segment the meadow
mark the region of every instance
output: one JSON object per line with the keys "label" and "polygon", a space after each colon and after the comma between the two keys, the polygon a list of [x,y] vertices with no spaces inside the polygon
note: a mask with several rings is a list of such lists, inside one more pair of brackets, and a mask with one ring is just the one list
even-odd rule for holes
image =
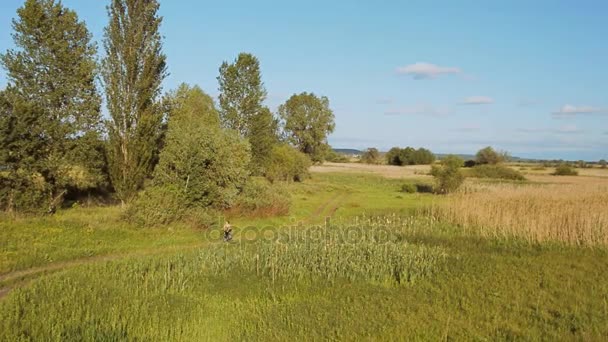
{"label": "meadow", "polygon": [[207,230],[181,225],[159,228],[142,228],[122,221],[120,207],[77,208],[60,211],[55,217],[1,219],[0,236],[0,341],[41,340],[57,341],[74,340],[177,340],[181,341],[278,340],[606,340],[608,336],[608,279],[607,174],[602,169],[575,177],[549,177],[550,170],[530,172],[525,182],[468,179],[461,192],[445,196],[401,192],[403,183],[432,182],[423,167],[333,165],[314,167],[311,180],[289,185],[293,203],[289,214],[277,217],[228,217],[235,226],[235,241],[229,244],[220,242],[220,225]]}

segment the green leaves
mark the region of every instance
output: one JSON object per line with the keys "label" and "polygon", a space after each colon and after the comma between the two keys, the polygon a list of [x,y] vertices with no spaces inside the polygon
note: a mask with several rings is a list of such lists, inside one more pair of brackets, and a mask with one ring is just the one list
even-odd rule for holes
{"label": "green leaves", "polygon": [[155,0],[130,1],[126,0],[113,0],[108,9],[110,22],[105,31],[104,44],[106,55],[103,61],[102,76],[105,88],[110,119],[106,124],[108,130],[110,175],[113,184],[119,198],[124,201],[129,201],[143,185],[144,180],[151,174],[157,157],[161,138],[163,117],[160,104],[158,100],[162,90],[161,86],[163,79],[167,76],[166,57],[162,52],[162,41],[159,29],[163,19],[158,15],[159,3]]}
{"label": "green leaves", "polygon": [[220,66],[218,79],[220,95],[219,96],[220,111],[222,123],[225,128],[232,129],[238,132],[245,137],[250,135],[252,121],[263,109],[263,103],[267,96],[267,92],[261,79],[261,75],[259,61],[255,56],[247,53],[241,53],[232,64],[225,62]]}
{"label": "green leaves", "polygon": [[304,92],[298,95],[294,95],[284,104],[279,107],[279,114],[284,124],[284,130],[288,140],[302,152],[308,154],[314,162],[322,162],[329,148],[327,144],[327,136],[334,131],[335,127],[333,111],[329,107],[329,99],[326,97],[318,97],[314,94]]}
{"label": "green leaves", "polygon": [[[28,0],[18,11],[18,18],[13,21],[15,48],[0,56],[1,63],[7,71],[8,88],[2,101],[0,148],[3,152],[0,158],[0,164],[7,166],[12,170],[6,176],[10,180],[1,187],[12,186],[10,192],[38,191],[38,195],[31,194],[32,198],[50,198],[50,205],[60,204],[62,195],[67,187],[80,189],[103,184],[102,165],[91,163],[89,157],[99,143],[99,133],[101,120],[100,109],[101,99],[96,88],[96,47],[84,22],[80,22],[76,13],[53,0]],[[21,210],[12,197],[5,206]],[[75,176],[89,175],[87,182],[82,182],[82,177]],[[98,138],[82,139],[86,136]],[[43,201],[36,201],[40,207]]]}

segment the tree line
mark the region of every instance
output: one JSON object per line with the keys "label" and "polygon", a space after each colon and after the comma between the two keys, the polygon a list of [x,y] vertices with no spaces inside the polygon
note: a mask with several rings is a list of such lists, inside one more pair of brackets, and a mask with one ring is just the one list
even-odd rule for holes
{"label": "tree line", "polygon": [[[199,87],[184,84],[169,92],[163,92],[163,83],[169,72],[160,29],[163,19],[159,14],[159,0],[111,0],[107,7],[108,23],[104,31],[101,56],[88,28],[75,11],[54,0],[26,0],[12,23],[15,48],[0,55],[0,63],[6,71],[8,85],[0,94],[0,206],[7,211],[53,211],[68,198],[88,194],[109,194],[123,203],[134,202],[144,188],[172,188],[189,205],[224,208],[234,205],[236,197],[243,192],[251,176],[263,176],[272,181],[291,181],[304,179],[309,163],[323,161],[328,151],[327,136],[335,129],[334,116],[328,98],[307,92],[292,95],[274,114],[264,103],[268,94],[262,80],[259,60],[251,54],[241,52],[233,62],[225,62],[220,66],[218,80],[219,97],[218,104]],[[106,100],[107,116],[102,114],[102,98]]]}

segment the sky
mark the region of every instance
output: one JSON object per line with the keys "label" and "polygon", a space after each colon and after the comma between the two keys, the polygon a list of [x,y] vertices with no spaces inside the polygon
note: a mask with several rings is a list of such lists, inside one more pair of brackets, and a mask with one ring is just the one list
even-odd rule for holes
{"label": "sky", "polygon": [[[164,89],[169,90],[184,82],[198,85],[213,96],[217,96],[217,71],[223,61],[231,61],[241,52],[253,53],[261,61],[262,75],[268,94],[267,105],[274,110],[293,94],[305,91],[329,97],[337,128],[328,140],[333,147],[362,149],[373,146],[385,151],[394,146],[426,147],[437,153],[473,153],[488,145],[520,157],[550,159],[591,160],[608,159],[608,2],[579,0],[441,1],[326,1],[239,1],[161,0],[162,30],[170,75],[164,82]],[[76,11],[87,24],[100,46],[107,19],[105,7],[110,0],[64,0],[63,4]],[[12,48],[11,20],[24,0],[1,0],[0,5],[0,52]],[[0,69],[0,89],[6,85],[5,71]]]}

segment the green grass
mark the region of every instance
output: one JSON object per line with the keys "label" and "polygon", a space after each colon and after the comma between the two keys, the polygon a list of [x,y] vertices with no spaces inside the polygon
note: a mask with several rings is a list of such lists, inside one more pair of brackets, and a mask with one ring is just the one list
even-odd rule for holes
{"label": "green grass", "polygon": [[52,217],[28,218],[23,218],[12,220],[5,218],[0,220],[0,275],[9,272],[70,260],[117,253],[129,253],[135,250],[160,248],[170,246],[200,243],[202,234],[194,230],[181,227],[145,229],[127,224],[120,220],[121,208],[85,208],[63,211]]}
{"label": "green grass", "polygon": [[[4,284],[0,275],[0,298],[2,286],[17,285],[6,297],[0,299],[0,341],[133,340],[227,341],[231,340],[608,340],[608,250],[604,247],[584,248],[555,244],[531,244],[517,239],[484,239],[469,229],[447,225],[430,218],[411,216],[415,209],[449,197],[399,192],[403,181],[356,174],[314,174],[313,180],[289,186],[294,200],[290,216],[268,218],[231,217],[236,226],[234,244],[219,243],[219,230],[197,231],[184,226],[144,229],[122,223],[120,208],[75,209],[50,217],[0,221],[0,251],[2,272],[66,262],[66,266]],[[69,260],[116,254],[118,258],[92,258],[92,262],[68,264]],[[319,225],[330,217],[330,227]]]}
{"label": "green grass", "polygon": [[[293,278],[302,271],[299,267],[282,270],[283,276],[272,277],[268,272],[257,272],[253,260],[227,252],[225,257],[239,261],[220,272],[211,265],[214,261],[206,250],[80,266],[35,281],[27,288],[16,290],[0,303],[0,340],[176,340],[189,341],[212,340],[296,340],[332,339],[347,340],[363,339],[388,340],[397,338],[405,340],[475,339],[498,340],[526,339],[531,340],[604,340],[608,335],[608,287],[607,256],[606,251],[555,246],[531,245],[511,240],[486,240],[468,236],[453,228],[436,224],[412,222],[409,230],[400,225],[388,225],[402,240],[412,246],[441,250],[445,255],[444,260],[431,266],[434,271],[404,286],[355,277],[339,276],[330,279],[320,276]],[[212,248],[241,248],[237,244]]]}

